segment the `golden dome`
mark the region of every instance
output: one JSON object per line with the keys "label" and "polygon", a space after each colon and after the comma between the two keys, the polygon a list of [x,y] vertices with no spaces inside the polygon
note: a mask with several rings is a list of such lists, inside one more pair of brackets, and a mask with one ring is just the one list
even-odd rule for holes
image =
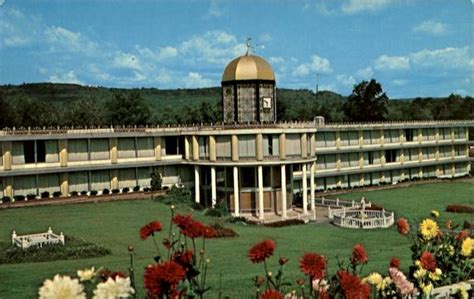
{"label": "golden dome", "polygon": [[260,57],[255,55],[245,55],[236,58],[229,63],[226,67],[223,74],[222,78],[222,82],[225,82],[237,80],[268,80],[275,81],[275,76],[271,66],[267,61]]}

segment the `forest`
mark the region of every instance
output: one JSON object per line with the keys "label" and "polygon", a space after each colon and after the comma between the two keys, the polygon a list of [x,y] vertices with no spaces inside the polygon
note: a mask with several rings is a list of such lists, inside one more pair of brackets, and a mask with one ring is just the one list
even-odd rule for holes
{"label": "forest", "polygon": [[[76,126],[74,127],[114,125],[165,125],[203,123],[215,123],[221,121],[222,116],[220,87],[193,89],[162,90],[153,88],[125,89],[85,86],[70,84],[35,83],[29,84],[0,86],[0,128],[11,127]],[[375,121],[474,119],[474,101],[472,97],[464,97],[454,94],[441,98],[390,99],[384,94],[380,83],[364,81],[355,87],[351,95],[345,96],[329,91],[316,92],[308,90],[277,89],[277,116],[279,121],[311,120],[318,115],[324,116],[327,121],[337,122],[342,121]],[[370,95],[364,90],[369,90],[372,83],[378,88]],[[372,109],[376,110],[374,114],[367,113]],[[378,104],[372,107],[371,103]]]}

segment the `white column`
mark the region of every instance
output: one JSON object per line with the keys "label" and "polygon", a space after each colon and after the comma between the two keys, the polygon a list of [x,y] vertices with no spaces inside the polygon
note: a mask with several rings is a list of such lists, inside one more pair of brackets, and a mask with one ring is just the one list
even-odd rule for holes
{"label": "white column", "polygon": [[258,166],[258,193],[259,219],[263,220],[264,218],[264,205],[263,186],[263,168],[260,164],[260,166]]}
{"label": "white column", "polygon": [[303,214],[306,215],[307,213],[307,165],[305,164],[303,164],[302,169],[302,178],[303,196]]}
{"label": "white column", "polygon": [[217,199],[216,182],[216,170],[214,166],[212,166],[211,169],[211,197],[212,207],[214,207],[216,203]]}
{"label": "white column", "polygon": [[315,170],[316,166],[315,162],[313,162],[310,169],[310,194],[311,206],[311,210],[314,211],[315,209],[315,181],[314,183],[315,176]]}
{"label": "white column", "polygon": [[239,197],[239,184],[238,171],[238,167],[234,166],[233,169],[233,179],[234,199],[234,216],[239,216],[240,212]]}
{"label": "white column", "polygon": [[195,165],[194,167],[195,181],[195,201],[196,203],[200,203],[200,171],[199,166]]}
{"label": "white column", "polygon": [[286,167],[285,165],[281,165],[281,189],[282,195],[281,193],[282,205],[282,218],[287,218],[287,198],[286,179]]}

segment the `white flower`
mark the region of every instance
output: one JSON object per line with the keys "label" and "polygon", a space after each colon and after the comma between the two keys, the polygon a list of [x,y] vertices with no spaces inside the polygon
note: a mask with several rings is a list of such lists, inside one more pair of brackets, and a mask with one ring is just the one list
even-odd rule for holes
{"label": "white flower", "polygon": [[125,298],[129,298],[134,293],[134,289],[131,287],[131,283],[129,278],[116,277],[116,279],[109,278],[106,282],[98,284],[96,290],[94,290],[94,295],[93,299],[108,299]]}
{"label": "white flower", "polygon": [[43,286],[39,290],[39,299],[86,299],[86,296],[83,290],[83,286],[80,284],[78,279],[72,279],[68,276],[55,275],[53,280],[48,279],[44,281]]}
{"label": "white flower", "polygon": [[93,267],[89,269],[79,270],[78,269],[77,274],[80,279],[80,281],[88,281],[93,279],[91,278],[94,278],[96,274],[95,269],[94,267]]}

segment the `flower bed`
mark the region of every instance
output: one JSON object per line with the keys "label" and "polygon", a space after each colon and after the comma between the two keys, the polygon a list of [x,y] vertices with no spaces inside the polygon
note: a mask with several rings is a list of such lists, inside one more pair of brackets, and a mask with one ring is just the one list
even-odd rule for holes
{"label": "flower bed", "polygon": [[474,213],[474,207],[470,206],[462,205],[448,205],[446,209],[447,212],[458,213]]}

